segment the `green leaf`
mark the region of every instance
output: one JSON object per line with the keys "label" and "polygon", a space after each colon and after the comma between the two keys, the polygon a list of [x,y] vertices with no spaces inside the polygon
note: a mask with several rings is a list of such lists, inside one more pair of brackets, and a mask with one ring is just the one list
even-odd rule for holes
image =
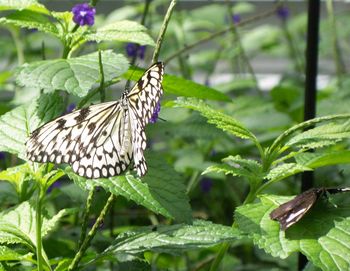
{"label": "green leaf", "polygon": [[122,20],[124,21],[119,21],[109,24],[97,29],[96,33],[88,33],[83,37],[87,40],[100,42],[103,41],[113,41],[118,40],[116,41],[130,42],[137,43],[143,45],[149,45],[154,46],[155,44],[152,38],[146,33],[147,29],[142,25],[136,22],[127,20]]}
{"label": "green leaf", "polygon": [[235,220],[240,231],[252,239],[254,243],[275,257],[285,258],[294,252],[301,252],[316,266],[324,270],[347,270],[350,265],[350,248],[348,244],[350,241],[350,209],[345,207],[337,208],[330,204],[321,200],[298,222],[285,232],[280,230],[278,223],[269,218],[269,213],[279,205],[292,198],[270,195],[263,195],[261,198],[261,203],[249,204],[237,208],[235,215]]}
{"label": "green leaf", "polygon": [[0,151],[6,151],[18,155],[20,158],[25,159],[25,145],[26,139],[31,132],[42,124],[50,120],[55,117],[63,111],[63,98],[56,93],[51,94],[46,94],[42,95],[36,100],[30,103],[18,107],[8,112],[0,117]]}
{"label": "green leaf", "polygon": [[58,30],[55,24],[54,24],[50,21],[48,17],[40,13],[29,10],[21,10],[23,11],[18,11],[11,14],[7,16],[0,18],[0,24],[2,24],[16,26],[24,28],[33,29],[37,29],[37,30],[52,34],[57,36],[58,34]]}
{"label": "green leaf", "polygon": [[202,220],[194,220],[193,225],[179,224],[169,226],[167,225],[159,225],[155,227],[144,227],[138,230],[124,233],[117,237],[115,241],[104,253],[127,253],[134,254],[150,250],[159,253],[172,253],[182,251],[192,250],[206,247],[210,247],[223,242],[229,242],[235,240],[239,237],[238,231],[234,228]]}
{"label": "green leaf", "polygon": [[174,107],[183,107],[192,109],[201,113],[204,117],[208,119],[208,123],[214,124],[220,129],[240,138],[245,139],[249,139],[255,142],[257,141],[256,137],[239,122],[233,118],[225,114],[218,110],[212,108],[203,101],[192,98],[178,98],[174,103]]}
{"label": "green leaf", "polygon": [[[24,244],[33,250],[36,245],[36,232],[35,221],[36,213],[34,207],[28,202],[24,202],[19,205],[15,207],[5,211],[0,214],[0,243],[4,243],[9,244],[19,243]],[[46,236],[53,228],[61,217],[66,214],[66,210],[61,210],[60,212],[51,218],[49,218],[47,214],[43,214],[42,229],[42,237]]]}
{"label": "green leaf", "polygon": [[230,156],[223,159],[223,161],[228,164],[226,164],[216,165],[208,167],[203,173],[204,174],[211,172],[221,172],[225,174],[226,175],[230,174],[234,176],[243,176],[248,178],[249,179],[256,178],[262,175],[262,168],[261,164],[254,160],[248,159],[243,159],[238,155],[236,156]]}
{"label": "green leaf", "polygon": [[183,181],[180,175],[176,172],[163,161],[159,159],[151,158],[147,157],[149,168],[148,173],[142,179],[136,178],[132,175],[128,173],[123,176],[118,176],[105,179],[99,179],[89,180],[74,174],[69,167],[66,170],[67,175],[78,185],[84,189],[90,189],[94,186],[101,186],[115,195],[120,195],[141,205],[154,212],[181,222],[191,222],[191,210]]}
{"label": "green leaf", "polygon": [[339,164],[350,163],[350,151],[333,151],[335,152],[315,153],[301,153],[295,156],[297,163],[310,168],[314,169],[320,167]]}
{"label": "green leaf", "polygon": [[[191,97],[202,99],[214,100],[223,101],[230,101],[229,97],[215,89],[196,83],[192,81],[188,80],[172,75],[164,75],[163,83],[162,84],[165,92],[170,94],[174,94],[178,96]],[[144,70],[134,67],[132,67],[128,72],[124,74],[124,78],[136,81],[140,79],[144,71]]]}
{"label": "green leaf", "polygon": [[350,137],[350,123],[349,121],[342,124],[332,123],[327,124],[320,126],[314,128],[306,131],[291,138],[285,145],[290,146],[297,147],[307,149],[314,148],[318,148],[333,145],[338,142],[342,140]]}
{"label": "green leaf", "polygon": [[47,10],[45,6],[39,3],[35,0],[0,0],[0,10],[21,10],[25,9],[29,10],[46,14],[50,14],[49,10]]}
{"label": "green leaf", "polygon": [[[19,69],[19,73],[17,80],[19,84],[29,87],[43,89],[50,92],[59,89],[81,97],[85,96],[92,87],[96,83],[100,80],[98,52],[75,58],[39,61],[23,66]],[[123,55],[114,53],[110,50],[102,51],[102,61],[105,81],[109,81],[125,72],[128,67],[128,61]]]}
{"label": "green leaf", "polygon": [[285,163],[275,167],[269,171],[265,178],[269,180],[269,184],[270,183],[276,182],[301,172],[307,171],[311,171],[312,169],[308,167],[299,164],[293,163]]}
{"label": "green leaf", "polygon": [[5,246],[0,246],[0,261],[19,261],[28,260],[28,261],[32,260],[33,253],[30,253],[24,255],[20,254],[14,250],[11,249]]}
{"label": "green leaf", "polygon": [[15,188],[17,193],[21,194],[22,185],[31,169],[30,170],[29,164],[26,163],[21,165],[9,168],[0,172],[0,180],[3,181],[7,181],[12,184]]}

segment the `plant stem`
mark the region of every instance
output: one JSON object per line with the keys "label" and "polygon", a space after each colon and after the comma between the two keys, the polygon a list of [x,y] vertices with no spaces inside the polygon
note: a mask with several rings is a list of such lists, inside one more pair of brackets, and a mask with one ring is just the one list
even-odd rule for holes
{"label": "plant stem", "polygon": [[83,218],[83,223],[81,229],[81,233],[80,238],[78,244],[78,249],[81,247],[86,236],[87,227],[90,213],[91,211],[92,202],[94,195],[95,190],[94,188],[90,190],[86,201],[86,206]]}
{"label": "plant stem", "polygon": [[103,102],[105,101],[105,96],[104,79],[104,73],[102,59],[102,55],[101,50],[98,51],[99,63],[100,80],[100,85],[99,89],[100,93],[100,101]]}
{"label": "plant stem", "polygon": [[158,59],[161,47],[162,42],[168,25],[173,11],[175,6],[177,2],[177,0],[172,0],[169,6],[163,22],[159,35],[157,40],[156,45],[152,59],[153,64],[154,63],[158,61]]}
{"label": "plant stem", "polygon": [[[100,92],[100,88],[101,88],[100,86],[90,91],[79,103],[77,107],[79,109],[85,105],[90,99],[98,93]],[[120,81],[120,79],[117,79],[110,81],[106,83],[103,87],[105,88],[110,86]]]}
{"label": "plant stem", "polygon": [[335,66],[336,69],[337,81],[339,87],[341,82],[341,78],[346,72],[346,70],[344,62],[342,57],[338,39],[336,21],[334,14],[333,5],[333,0],[327,0],[326,3],[327,10],[332,30],[332,34],[333,50]]}
{"label": "plant stem", "polygon": [[23,64],[25,61],[23,50],[23,44],[20,38],[19,31],[19,30],[13,27],[9,27],[9,30],[11,34],[13,40],[15,44],[17,55],[18,60],[18,64],[19,66]]}
{"label": "plant stem", "polygon": [[76,270],[80,261],[81,260],[91,241],[95,235],[99,226],[101,225],[110,208],[112,205],[115,198],[113,194],[111,194],[108,199],[99,216],[91,229],[88,234],[85,238],[82,244],[70,265],[67,270],[70,271]]}
{"label": "plant stem", "polygon": [[[171,55],[165,60],[164,59],[164,63],[168,63],[171,60],[188,51],[196,47],[214,39],[215,38],[220,36],[230,31],[232,31],[233,27],[229,25],[229,27],[211,34],[189,45],[188,45],[177,51]],[[240,27],[256,21],[267,17],[274,14],[276,10],[276,7],[271,10],[266,12],[265,12],[253,17],[243,21],[233,26],[236,27]]]}
{"label": "plant stem", "polygon": [[42,245],[41,227],[42,225],[42,192],[42,188],[40,187],[38,192],[36,204],[36,245],[37,265],[37,269],[38,271],[42,271],[43,269],[43,264]]}

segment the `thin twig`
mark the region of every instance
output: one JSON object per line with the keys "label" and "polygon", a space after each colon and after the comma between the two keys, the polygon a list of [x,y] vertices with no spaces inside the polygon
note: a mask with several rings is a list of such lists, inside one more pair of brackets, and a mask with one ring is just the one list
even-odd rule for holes
{"label": "thin twig", "polygon": [[154,63],[158,61],[158,59],[162,43],[164,36],[166,32],[167,27],[169,23],[172,13],[177,2],[177,0],[172,0],[169,6],[163,22],[159,35],[157,40],[156,45],[152,59],[152,63]]}
{"label": "thin twig", "polygon": [[77,270],[78,265],[82,258],[85,252],[89,246],[91,241],[96,234],[97,230],[102,223],[103,223],[104,219],[113,203],[113,202],[115,198],[113,194],[111,194],[108,199],[104,207],[96,221],[86,237],[83,242],[78,252],[75,256],[73,260],[67,270],[69,271],[76,270]]}
{"label": "thin twig", "polygon": [[164,61],[165,64],[169,62],[171,60],[188,51],[202,44],[212,40],[219,36],[220,36],[230,31],[232,31],[232,29],[236,27],[240,27],[251,23],[261,19],[263,19],[274,14],[276,11],[276,7],[273,9],[243,21],[233,26],[224,29],[211,34],[191,44],[184,47],[176,52],[170,56],[165,60]]}
{"label": "thin twig", "polygon": [[105,101],[105,96],[104,79],[104,73],[102,61],[102,57],[101,50],[98,51],[99,63],[100,80],[99,93],[100,91],[100,101],[103,102]]}
{"label": "thin twig", "polygon": [[81,232],[80,239],[78,245],[78,249],[81,247],[86,236],[87,227],[90,213],[91,211],[92,202],[94,195],[95,189],[91,189],[89,192],[86,202],[86,206],[83,218],[83,223],[81,228]]}

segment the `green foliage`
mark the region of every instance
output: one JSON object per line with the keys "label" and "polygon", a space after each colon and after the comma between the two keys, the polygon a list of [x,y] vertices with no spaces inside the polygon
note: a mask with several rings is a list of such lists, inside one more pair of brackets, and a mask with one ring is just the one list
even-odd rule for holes
{"label": "green foliage", "polygon": [[132,42],[137,43],[143,45],[149,45],[154,46],[155,44],[151,37],[146,33],[146,28],[136,22],[132,21],[124,20],[125,21],[120,21],[109,24],[106,25],[97,29],[95,33],[89,33],[83,37],[87,40],[100,42],[103,41],[119,41]]}
{"label": "green foliage", "polygon": [[66,171],[69,177],[78,185],[82,188],[90,190],[95,186],[101,186],[106,190],[116,195],[120,195],[139,204],[156,213],[162,214],[164,216],[180,222],[185,222],[189,223],[191,220],[191,210],[188,197],[185,193],[185,187],[181,178],[172,168],[161,160],[157,159],[153,156],[150,156],[149,170],[146,176],[142,180],[128,173],[124,176],[111,177],[107,179],[102,179],[88,180],[73,173],[71,169],[67,167]]}
{"label": "green foliage", "polygon": [[219,243],[233,241],[239,237],[239,232],[234,228],[216,224],[207,221],[199,220],[195,220],[192,225],[184,224],[177,224],[169,226],[146,227],[138,229],[139,230],[124,233],[115,240],[115,243],[108,247],[104,253],[108,254],[113,253],[126,253],[135,254],[149,250],[160,253],[177,253],[181,251],[191,250],[206,247],[210,247]]}
{"label": "green foliage", "polygon": [[25,157],[25,145],[26,139],[31,132],[42,124],[47,122],[55,117],[63,111],[63,104],[62,97],[55,93],[42,95],[37,99],[30,103],[15,108],[0,117],[0,151],[6,151],[17,155],[24,160]]}
{"label": "green foliage", "polygon": [[[99,66],[98,53],[94,53],[75,58],[54,60],[50,60],[35,62],[31,64],[22,66],[19,70],[19,73],[17,79],[18,83],[24,86],[29,87],[43,89],[50,92],[59,89],[80,97],[85,96],[95,83],[99,82]],[[109,50],[102,52],[102,57],[103,69],[106,82],[124,73],[128,67],[127,61],[123,55],[118,55]]]}
{"label": "green foliage", "polygon": [[29,10],[23,10],[12,13],[7,16],[0,18],[0,24],[15,26],[31,29],[36,29],[43,32],[55,35],[58,35],[59,32],[56,25],[51,22],[48,16],[43,15],[42,13]]}
{"label": "green foliage", "polygon": [[[337,31],[336,26],[348,26],[350,21],[346,13],[337,15],[331,23],[332,11],[326,4],[328,17],[321,23],[320,57],[335,63],[321,71],[329,76],[319,84],[317,112],[320,117],[302,123],[305,77],[304,51],[307,19],[305,13],[292,14],[277,23],[268,23],[276,19],[259,20],[276,14],[276,6],[266,15],[260,13],[255,4],[242,2],[236,4],[216,2],[188,8],[186,3],[174,11],[171,18],[163,18],[170,1],[149,1],[148,10],[142,2],[112,10],[105,9],[102,1],[90,1],[96,9],[95,25],[81,26],[74,22],[71,7],[61,5],[60,12],[52,11],[35,0],[0,0],[0,24],[3,30],[0,46],[0,191],[0,270],[160,270],[235,270],[257,269],[296,270],[296,252],[307,256],[309,263],[305,270],[347,270],[349,266],[349,202],[345,194],[319,198],[309,212],[299,221],[285,231],[281,231],[278,223],[270,219],[271,211],[291,198],[277,194],[296,194],[299,188],[298,174],[315,169],[315,186],[349,186],[350,169],[349,132],[349,82],[343,58],[350,50],[346,44],[350,31],[345,27]],[[32,131],[69,110],[93,103],[114,100],[125,90],[125,83],[117,84],[121,78],[138,81],[146,66],[158,59],[165,62],[164,91],[160,120],[155,124],[147,125],[146,132],[150,151],[146,158],[149,170],[143,178],[136,177],[131,165],[126,173],[111,178],[90,180],[76,175],[69,166],[26,162],[25,142]],[[281,77],[275,85],[266,87],[259,71],[265,74],[277,72]],[[281,71],[274,64],[275,59],[287,56],[290,62]],[[168,29],[163,37],[158,34],[159,29]],[[264,62],[263,69],[258,65],[262,58]],[[159,55],[152,56],[154,46]],[[237,24],[237,16],[241,16],[241,23]]]}
{"label": "green foliage", "polygon": [[[214,89],[194,82],[183,78],[167,74],[163,78],[163,87],[165,92],[171,94],[178,95],[176,96],[193,97],[204,99],[222,101],[230,101],[229,97],[222,93]],[[137,81],[141,76],[143,71],[134,67],[130,70],[124,74],[124,78]]]}
{"label": "green foliage", "polygon": [[235,213],[238,229],[253,240],[255,244],[269,253],[276,257],[286,258],[293,253],[299,251],[303,253],[316,266],[325,270],[345,270],[349,264],[349,258],[346,256],[350,253],[345,241],[350,238],[349,226],[350,220],[348,208],[335,207],[328,203],[321,202],[314,208],[299,222],[285,232],[279,230],[279,224],[269,218],[270,212],[280,204],[291,198],[272,195],[261,195],[261,202],[242,206],[238,208]]}

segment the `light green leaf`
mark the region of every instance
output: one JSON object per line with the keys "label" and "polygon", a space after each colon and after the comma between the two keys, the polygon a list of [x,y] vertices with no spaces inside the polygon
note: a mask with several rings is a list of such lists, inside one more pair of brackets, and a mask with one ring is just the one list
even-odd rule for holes
{"label": "light green leaf", "polygon": [[30,103],[18,107],[8,112],[0,117],[0,151],[6,151],[18,155],[20,158],[25,159],[25,145],[24,145],[29,134],[40,125],[50,120],[63,112],[63,98],[56,93],[51,94],[46,94],[42,95],[36,100]]}
{"label": "light green leaf", "polygon": [[331,123],[316,127],[312,129],[306,131],[291,138],[286,144],[288,146],[292,146],[307,149],[314,148],[318,148],[333,145],[338,142],[342,140],[350,137],[350,121],[340,124],[335,123]]}
{"label": "light green leaf", "polygon": [[333,152],[315,153],[301,153],[295,156],[297,163],[310,168],[314,169],[320,167],[339,164],[350,163],[350,151],[331,151]]}
{"label": "light green leaf", "polygon": [[46,14],[50,14],[49,10],[47,10],[45,6],[39,3],[35,0],[0,0],[0,10],[21,10],[25,9],[29,10]]}
{"label": "light green leaf", "polygon": [[216,165],[208,167],[203,173],[204,174],[211,172],[221,172],[225,174],[226,175],[230,174],[234,176],[243,176],[248,178],[249,179],[257,178],[261,177],[262,173],[262,168],[261,164],[254,160],[248,159],[243,159],[238,155],[236,156],[230,156],[223,159],[223,161],[228,164],[226,164]]}
{"label": "light green leaf", "polygon": [[[163,83],[162,84],[165,92],[170,94],[174,94],[178,96],[191,97],[202,99],[214,100],[223,101],[230,101],[229,97],[215,89],[205,86],[183,78],[172,75],[164,75]],[[141,77],[144,71],[136,67],[132,67],[128,72],[124,74],[123,78],[130,79],[136,81]]]}
{"label": "light green leaf", "polygon": [[269,218],[269,213],[279,205],[291,199],[291,197],[283,197],[271,195],[263,195],[261,198],[261,203],[249,204],[237,208],[235,215],[235,220],[239,229],[254,241],[254,243],[275,257],[285,258],[294,252],[301,252],[316,266],[324,270],[347,270],[350,265],[350,248],[348,244],[350,241],[350,209],[344,206],[337,208],[327,202],[320,200],[317,203],[301,220],[284,232],[280,230],[279,224]]}
{"label": "light green leaf", "polygon": [[136,178],[132,175],[128,173],[123,176],[118,176],[105,179],[100,179],[88,180],[73,173],[71,169],[67,167],[66,172],[71,179],[77,184],[84,189],[90,189],[94,186],[101,186],[115,195],[120,195],[141,205],[154,212],[181,222],[191,222],[191,211],[188,198],[186,194],[186,190],[181,176],[170,167],[163,161],[159,159],[146,157],[149,165],[148,173],[142,179]]}
{"label": "light green leaf", "polygon": [[[96,83],[100,80],[98,52],[75,58],[39,61],[21,67],[17,79],[18,83],[25,86],[42,89],[51,92],[58,89],[60,90],[64,90],[70,93],[81,97],[86,95],[93,86]],[[128,67],[128,61],[123,55],[114,53],[110,50],[102,51],[102,61],[105,81],[109,81],[125,72]]]}
{"label": "light green leaf", "polygon": [[43,32],[50,33],[57,36],[58,34],[58,30],[55,24],[54,24],[50,21],[48,17],[40,13],[29,10],[21,10],[23,11],[18,11],[11,14],[7,16],[0,18],[0,24],[2,24],[16,26],[24,28],[32,29],[36,29]]}
{"label": "light green leaf", "polygon": [[270,184],[271,183],[276,182],[301,172],[307,171],[311,171],[312,169],[308,167],[299,164],[293,163],[286,163],[279,165],[270,170],[270,172],[266,175],[266,179],[268,179]]}
{"label": "light green leaf", "polygon": [[137,43],[143,45],[149,45],[154,46],[155,44],[152,38],[146,33],[147,29],[139,23],[133,21],[123,20],[124,21],[119,21],[109,24],[97,29],[96,33],[89,33],[83,36],[87,40],[100,42],[101,41],[114,41],[114,40],[126,42],[130,42]]}
{"label": "light green leaf", "polygon": [[164,252],[168,253],[191,250],[197,249],[205,247],[210,247],[223,242],[229,242],[238,239],[239,235],[238,231],[234,228],[202,220],[195,220],[192,225],[182,224],[178,224],[169,226],[161,225],[154,227],[144,227],[138,230],[121,234],[115,241],[104,253],[127,253],[134,254],[146,251],[152,251],[160,253]]}
{"label": "light green leaf", "polygon": [[192,98],[178,98],[174,103],[174,107],[183,107],[192,109],[200,112],[203,116],[207,118],[208,122],[215,125],[220,129],[240,138],[249,139],[255,142],[257,141],[256,137],[239,122],[233,118],[225,114],[218,110],[212,108],[201,100],[199,100]]}
{"label": "light green leaf", "polygon": [[29,172],[31,172],[29,165],[29,164],[26,163],[21,165],[9,168],[0,172],[0,180],[3,181],[7,181],[12,184],[15,188],[17,193],[21,194],[22,185],[26,178]]}
{"label": "light green leaf", "polygon": [[[0,243],[5,243],[7,244],[20,243],[24,244],[34,251],[36,244],[36,236],[35,219],[36,215],[34,207],[28,202],[24,202],[19,205],[15,207],[5,211],[0,214]],[[52,218],[50,218],[44,213],[42,224],[42,237],[46,236],[53,228],[57,223],[60,218],[66,214],[66,210],[62,210]]]}
{"label": "light green leaf", "polygon": [[0,246],[0,261],[16,261],[31,260],[31,259],[33,255],[34,254],[30,253],[24,255],[20,254],[14,250],[13,250],[8,247],[4,246]]}

